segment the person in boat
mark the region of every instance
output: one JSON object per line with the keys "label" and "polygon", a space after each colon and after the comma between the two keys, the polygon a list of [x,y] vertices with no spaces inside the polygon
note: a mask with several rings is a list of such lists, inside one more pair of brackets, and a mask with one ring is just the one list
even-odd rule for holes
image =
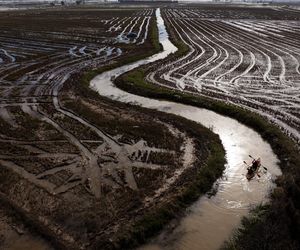
{"label": "person in boat", "polygon": [[249,174],[256,173],[259,177],[258,172],[258,171],[261,165],[261,160],[259,157],[258,159],[254,159],[252,162],[252,166],[248,168],[248,172]]}

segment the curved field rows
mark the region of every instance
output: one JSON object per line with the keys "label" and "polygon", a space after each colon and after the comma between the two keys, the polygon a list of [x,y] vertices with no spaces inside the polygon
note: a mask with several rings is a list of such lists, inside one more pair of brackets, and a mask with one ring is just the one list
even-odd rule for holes
{"label": "curved field rows", "polygon": [[[43,105],[52,105],[56,116],[68,117],[76,121],[82,126],[88,126],[99,135],[98,141],[108,143],[110,149],[117,145],[94,126],[83,120],[75,114],[68,112],[62,108],[58,100],[59,92],[63,85],[70,77],[74,73],[90,68],[104,65],[110,60],[116,59],[122,55],[122,49],[106,45],[76,42],[78,35],[71,43],[59,42],[54,43],[50,40],[36,39],[30,39],[12,38],[4,36],[0,37],[1,45],[0,53],[7,57],[1,57],[6,63],[1,68],[1,88],[0,106],[1,108],[0,117],[4,122],[17,127],[16,121],[18,118],[15,111],[19,108],[18,115],[27,115],[29,119],[34,119],[42,121],[48,124],[57,130],[73,145],[78,148],[83,159],[88,162],[86,172],[86,176],[78,178],[80,158],[77,154],[45,154],[45,152],[39,153],[36,157],[60,157],[69,159],[63,167],[54,168],[49,171],[36,175],[27,173],[23,171],[23,175],[27,176],[31,181],[45,188],[51,193],[56,193],[65,192],[77,185],[82,184],[89,180],[90,192],[94,194],[98,198],[100,195],[100,182],[95,180],[100,179],[99,168],[97,162],[97,157],[82,143],[81,139],[76,137],[61,124],[53,119],[52,114],[43,109]],[[42,177],[47,176],[51,176],[62,170],[68,170],[72,175],[65,182],[60,185],[55,185]],[[11,161],[14,157],[7,158],[3,155],[0,156],[2,165],[10,167],[15,171],[22,168]],[[35,145],[34,141],[31,146]]]}
{"label": "curved field rows", "polygon": [[[39,15],[29,11],[24,13],[27,18],[43,19],[49,27],[48,31],[42,26],[32,23],[32,30],[26,36],[23,32],[24,27],[20,20],[24,15],[16,12],[11,22],[15,22],[14,28],[5,28],[6,22],[4,18],[0,21],[2,32],[0,38],[0,119],[3,130],[0,134],[0,139],[8,143],[15,143],[18,138],[18,134],[9,136],[5,132],[5,126],[11,126],[16,129],[22,126],[19,121],[21,117],[41,123],[49,129],[58,131],[63,138],[58,139],[68,143],[79,151],[69,155],[63,150],[55,154],[51,154],[35,148],[39,141],[33,138],[26,146],[27,150],[38,158],[57,158],[64,159],[65,163],[36,174],[25,170],[16,161],[21,157],[0,155],[0,163],[23,175],[28,180],[44,188],[51,194],[64,193],[81,184],[90,193],[99,199],[101,195],[101,185],[105,184],[114,188],[119,186],[124,182],[133,190],[137,190],[137,184],[133,174],[133,168],[161,169],[159,164],[147,162],[149,155],[154,153],[161,154],[165,153],[173,155],[175,152],[148,146],[146,141],[126,142],[121,142],[74,112],[63,107],[59,98],[61,90],[66,82],[70,81],[72,75],[94,68],[98,68],[133,52],[127,48],[123,49],[119,38],[124,35],[129,43],[138,43],[142,48],[147,39],[150,21],[154,14],[153,9],[131,11],[122,11],[112,18],[99,20],[98,16],[88,16],[92,24],[97,23],[96,27],[92,26],[86,32],[83,28],[75,37],[73,23],[63,31],[51,30],[53,28],[50,22]],[[51,183],[50,179],[61,171],[69,171],[68,178],[61,182]],[[77,13],[68,13],[74,16],[72,21],[85,16],[85,11]],[[95,144],[99,144],[96,151],[86,144],[89,139]],[[44,14],[50,19],[58,13],[46,10]],[[103,28],[105,39],[94,32],[98,28]],[[137,36],[133,39],[126,38],[126,35],[131,32],[136,32]],[[117,175],[121,170],[120,161],[124,166],[124,178]],[[87,131],[88,135],[76,134],[77,131]],[[104,158],[103,163],[99,164],[99,158]],[[101,39],[100,43],[94,43],[95,39]],[[179,131],[174,134],[179,136]],[[25,28],[31,27],[25,24]],[[46,31],[47,35],[43,36]],[[21,33],[21,37],[17,36]]]}
{"label": "curved field rows", "polygon": [[259,113],[278,125],[287,133],[297,141],[300,142],[300,62],[300,18],[299,14],[281,10],[279,15],[277,10],[265,8],[222,8],[215,6],[208,10],[201,8],[183,8],[165,9],[163,13],[165,18],[176,37],[188,46],[190,50],[188,54],[173,61],[164,60],[164,67],[157,67],[146,76],[151,82],[182,90],[231,102]]}
{"label": "curved field rows", "polygon": [[[140,45],[144,43],[148,36],[149,25],[151,18],[154,14],[153,9],[146,9],[134,13],[134,14],[129,17],[125,17],[121,19],[117,19],[101,20],[107,27],[107,31],[111,33],[115,37],[111,39],[116,43],[135,44]],[[127,35],[131,33],[134,34],[134,37],[128,37]]]}
{"label": "curved field rows", "polygon": [[[188,185],[200,166],[204,165],[210,153],[209,142],[218,141],[218,137],[210,138],[208,134],[200,132],[186,126],[184,122],[154,111],[146,111],[136,107],[130,107],[95,96],[94,92],[83,86],[86,72],[143,55],[154,49],[149,34],[154,27],[154,12],[152,8],[146,9],[93,9],[93,11],[77,8],[14,11],[0,14],[0,141],[0,201],[4,199],[18,211],[22,211],[36,227],[45,229],[47,236],[62,245],[67,249],[91,249],[114,244],[111,239],[123,235],[125,230],[132,226],[136,218],[177,196],[183,186]],[[0,248],[9,244],[13,250],[17,248],[7,235],[8,230],[0,231]]]}

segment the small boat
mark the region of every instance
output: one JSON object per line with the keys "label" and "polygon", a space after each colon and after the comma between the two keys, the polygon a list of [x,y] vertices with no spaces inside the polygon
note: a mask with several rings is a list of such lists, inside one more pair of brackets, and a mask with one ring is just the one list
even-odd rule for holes
{"label": "small boat", "polygon": [[252,170],[250,169],[252,168],[249,168],[247,173],[246,176],[247,180],[249,181],[255,176],[256,172]]}
{"label": "small boat", "polygon": [[259,178],[260,176],[258,172],[258,171],[261,166],[261,159],[259,158],[257,159],[253,158],[252,163],[252,165],[248,165],[244,160],[244,163],[248,166],[247,171],[246,177],[248,181],[249,181],[257,175]]}

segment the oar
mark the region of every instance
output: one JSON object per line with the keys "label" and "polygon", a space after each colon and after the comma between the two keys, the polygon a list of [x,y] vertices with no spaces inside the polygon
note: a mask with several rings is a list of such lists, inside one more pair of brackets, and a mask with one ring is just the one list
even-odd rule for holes
{"label": "oar", "polygon": [[245,161],[243,161],[245,165],[246,164],[248,167],[252,167]]}
{"label": "oar", "polygon": [[[268,169],[261,164],[261,165],[267,172]],[[249,157],[255,160],[257,160],[255,158],[250,155],[249,156]]]}

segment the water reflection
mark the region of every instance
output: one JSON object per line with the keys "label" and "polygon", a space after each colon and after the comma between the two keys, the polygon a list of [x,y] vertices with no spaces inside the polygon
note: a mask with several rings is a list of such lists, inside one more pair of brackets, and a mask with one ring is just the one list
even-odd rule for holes
{"label": "water reflection", "polygon": [[[163,46],[164,51],[146,59],[104,73],[98,76],[91,81],[91,86],[102,95],[112,99],[127,103],[132,103],[161,111],[178,115],[199,123],[209,128],[213,128],[213,131],[219,135],[225,149],[228,163],[224,172],[224,176],[215,183],[218,189],[216,195],[212,196],[206,195],[200,199],[188,209],[186,216],[173,228],[171,224],[155,239],[149,244],[140,248],[145,250],[168,249],[184,249],[188,250],[195,249],[218,249],[221,245],[228,237],[233,229],[240,223],[241,217],[247,214],[250,207],[266,201],[268,193],[273,186],[272,179],[281,174],[278,165],[278,160],[272,151],[270,146],[254,131],[230,118],[222,116],[211,111],[185,105],[164,101],[160,101],[146,98],[127,93],[115,87],[111,80],[112,76],[117,76],[138,66],[164,58],[171,53],[176,52],[176,47],[169,41],[167,32],[159,9],[156,12],[159,34],[159,39]],[[246,168],[242,161],[249,160],[248,154],[256,156],[260,156],[268,169],[268,173],[262,174],[261,178],[248,182],[245,176]]]}

